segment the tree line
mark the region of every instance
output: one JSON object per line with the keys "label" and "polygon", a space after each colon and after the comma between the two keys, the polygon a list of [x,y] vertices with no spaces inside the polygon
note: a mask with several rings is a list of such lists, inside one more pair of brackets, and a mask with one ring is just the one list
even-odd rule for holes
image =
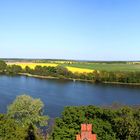
{"label": "tree line", "polygon": [[57,118],[55,124],[54,129],[50,138],[50,140],[75,140],[76,138],[76,134],[80,134],[80,128],[81,124],[85,123],[92,124],[93,128],[93,133],[97,134],[97,140],[139,140],[140,138],[140,108],[136,107],[130,107],[126,106],[118,108],[107,108],[103,107],[87,106],[82,106],[80,107],[67,107],[65,108],[61,118]]}
{"label": "tree line", "polygon": [[94,70],[93,72],[89,73],[79,73],[77,72],[73,73],[66,68],[58,65],[59,66],[54,67],[50,66],[39,66],[39,65],[34,68],[36,69],[31,69],[30,67],[26,66],[25,69],[22,69],[21,66],[15,65],[5,65],[7,64],[3,61],[0,61],[0,73],[3,74],[12,74],[27,73],[35,75],[44,76],[50,76],[65,79],[75,79],[89,81],[98,83],[107,82],[114,82],[119,83],[117,82],[124,83],[140,83],[140,72],[134,71],[135,72],[130,72],[114,71],[116,72],[100,71]]}
{"label": "tree line", "polygon": [[[82,123],[92,124],[93,128],[93,133],[97,134],[97,139],[100,140],[140,140],[140,107],[136,106],[126,106],[98,107],[89,105],[91,106],[80,106],[78,107],[74,106],[66,107],[62,113],[61,117],[55,119],[55,124],[54,122],[53,131],[49,135],[48,140],[75,140],[76,134],[80,134],[80,127]],[[44,106],[43,102],[39,99],[35,99],[27,95],[21,95],[16,97],[12,104],[8,106],[7,113],[5,114],[0,114],[0,139],[5,140],[42,140],[46,139],[44,131],[44,125],[46,128],[49,117],[43,114],[43,110]]]}

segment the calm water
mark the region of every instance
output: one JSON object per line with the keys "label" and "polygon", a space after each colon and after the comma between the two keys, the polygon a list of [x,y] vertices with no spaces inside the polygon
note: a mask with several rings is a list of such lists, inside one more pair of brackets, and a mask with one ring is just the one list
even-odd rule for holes
{"label": "calm water", "polygon": [[24,77],[25,76],[12,77],[4,76],[0,76],[0,112],[4,113],[5,112],[6,112],[7,107],[15,98],[18,95],[24,94],[24,93],[36,98],[39,98],[44,102],[45,106],[45,114],[47,114],[52,117],[55,117],[60,115],[62,110],[63,110],[64,106],[79,105],[109,105],[113,103],[113,102],[117,102],[123,104],[134,105],[140,104],[140,86],[139,88],[133,87],[112,85],[94,84],[78,82],[67,81],[53,80],[40,79]]}

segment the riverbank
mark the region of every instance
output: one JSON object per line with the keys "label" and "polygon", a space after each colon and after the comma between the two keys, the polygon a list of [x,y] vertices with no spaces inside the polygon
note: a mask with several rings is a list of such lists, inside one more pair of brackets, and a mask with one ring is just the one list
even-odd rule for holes
{"label": "riverbank", "polygon": [[69,78],[63,78],[65,77],[61,78],[63,77],[60,78],[60,77],[46,76],[35,75],[27,73],[19,73],[18,75],[26,76],[31,77],[45,79],[54,79],[59,80],[60,79],[72,81],[76,82],[77,81],[85,82],[96,83],[94,81],[90,80],[77,79]]}
{"label": "riverbank", "polygon": [[27,73],[19,73],[18,75],[26,76],[31,77],[45,79],[60,79],[58,77],[46,76],[35,75]]}
{"label": "riverbank", "polygon": [[136,86],[140,86],[140,83],[128,83],[116,82],[104,82],[102,83],[107,84],[120,85],[125,85]]}
{"label": "riverbank", "polygon": [[[62,77],[64,78],[49,76],[45,76],[35,75],[27,73],[19,73],[19,75],[21,75],[31,77],[45,79],[54,79],[59,80],[60,79],[72,81],[77,82],[75,81],[84,82],[95,83],[95,81],[91,80],[76,79],[70,78],[66,78]],[[104,81],[106,82],[98,82],[104,84],[120,85],[137,86],[140,86],[140,83],[130,83],[116,82],[110,82]]]}

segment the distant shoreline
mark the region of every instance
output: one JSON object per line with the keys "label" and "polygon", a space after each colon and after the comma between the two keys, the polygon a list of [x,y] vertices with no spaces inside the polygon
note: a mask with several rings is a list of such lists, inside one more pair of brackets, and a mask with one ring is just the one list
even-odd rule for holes
{"label": "distant shoreline", "polygon": [[[81,82],[85,82],[96,83],[95,81],[89,80],[78,79],[68,78],[62,78],[50,76],[45,76],[35,75],[27,73],[19,73],[19,75],[31,77],[43,79],[53,79],[60,80],[58,79],[68,80],[76,82],[77,81]],[[103,84],[107,84],[110,85],[108,84],[117,85],[121,85],[136,86],[140,86],[140,83],[130,83],[116,82],[108,82],[104,81],[106,82],[98,82]]]}
{"label": "distant shoreline", "polygon": [[12,62],[10,61],[15,62],[20,61],[21,62],[25,62],[23,61],[28,62],[30,62],[38,60],[45,61],[69,61],[84,62],[99,62],[97,63],[108,62],[108,63],[111,62],[112,64],[112,62],[116,63],[115,62],[119,63],[118,62],[122,63],[123,62],[140,62],[140,60],[136,59],[137,60],[105,60],[101,59],[103,60],[99,59],[97,60],[89,59],[91,60],[85,59],[63,59],[59,58],[61,59],[57,58],[52,59],[50,58],[0,58],[2,60],[10,62],[8,61]]}
{"label": "distant shoreline", "polygon": [[69,78],[63,78],[50,76],[45,76],[35,75],[27,73],[19,73],[19,75],[31,77],[43,79],[54,79],[59,80],[60,79],[74,81],[75,82],[76,81],[87,82],[96,83],[94,81],[90,80],[77,79]]}
{"label": "distant shoreline", "polygon": [[101,83],[107,84],[120,85],[129,85],[136,86],[140,86],[140,83],[129,83],[117,82],[103,82]]}

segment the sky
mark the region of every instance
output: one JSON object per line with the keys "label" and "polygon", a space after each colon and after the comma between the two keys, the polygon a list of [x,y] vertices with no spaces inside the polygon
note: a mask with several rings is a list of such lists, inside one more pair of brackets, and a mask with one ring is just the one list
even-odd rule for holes
{"label": "sky", "polygon": [[134,60],[140,60],[140,0],[1,0],[0,3],[0,58],[34,58],[57,59],[66,59],[89,60]]}

